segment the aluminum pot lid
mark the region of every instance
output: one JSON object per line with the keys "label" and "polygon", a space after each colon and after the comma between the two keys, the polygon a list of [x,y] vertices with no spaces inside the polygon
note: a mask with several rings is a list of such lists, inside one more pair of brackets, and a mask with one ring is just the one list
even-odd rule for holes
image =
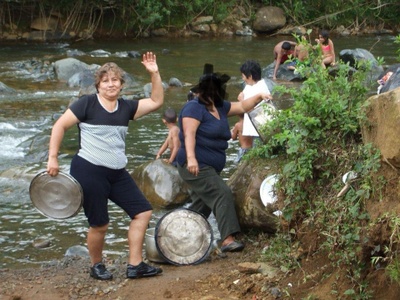
{"label": "aluminum pot lid", "polygon": [[210,224],[203,215],[189,209],[179,208],[166,214],[157,222],[155,233],[156,246],[159,253],[167,262],[177,265],[185,265],[198,264],[208,257],[211,249],[213,238],[213,232]]}
{"label": "aluminum pot lid", "polygon": [[278,174],[273,174],[275,175],[271,175],[264,179],[260,187],[260,197],[264,206],[275,203],[277,200],[277,196],[275,192],[275,185],[278,181]]}
{"label": "aluminum pot lid", "polygon": [[59,172],[57,176],[51,176],[45,171],[36,175],[30,183],[29,192],[31,200],[36,209],[45,216],[54,219],[64,219],[72,217],[79,213],[83,203],[83,192],[79,183],[71,175],[61,172]]}

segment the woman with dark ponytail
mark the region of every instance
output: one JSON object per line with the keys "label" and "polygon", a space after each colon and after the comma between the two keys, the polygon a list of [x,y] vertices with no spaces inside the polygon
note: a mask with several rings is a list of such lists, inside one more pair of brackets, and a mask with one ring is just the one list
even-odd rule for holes
{"label": "woman with dark ponytail", "polygon": [[228,252],[241,251],[245,245],[235,240],[235,236],[241,231],[235,208],[233,194],[220,175],[226,163],[226,155],[225,151],[228,147],[228,141],[231,137],[228,117],[245,113],[253,108],[264,99],[272,99],[271,95],[266,93],[259,93],[242,102],[230,102],[226,100],[225,84],[231,78],[227,75],[219,75],[213,72],[211,64],[208,67],[195,89],[197,97],[185,104],[180,113],[179,120],[181,146],[177,154],[178,169],[180,176],[190,186],[192,203],[190,209],[203,214],[207,219],[212,211],[216,218],[221,238],[221,252]]}

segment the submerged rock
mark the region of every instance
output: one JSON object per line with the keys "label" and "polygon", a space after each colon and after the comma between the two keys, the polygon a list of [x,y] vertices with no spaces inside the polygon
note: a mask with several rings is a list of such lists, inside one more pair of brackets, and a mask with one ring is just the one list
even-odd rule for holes
{"label": "submerged rock", "polygon": [[87,248],[83,246],[77,245],[76,245],[67,249],[65,256],[73,256],[84,257],[89,257],[89,252]]}
{"label": "submerged rock", "polygon": [[4,94],[8,93],[6,94],[15,93],[17,92],[13,89],[4,84],[5,83],[0,82],[0,93]]}
{"label": "submerged rock", "polygon": [[51,245],[51,241],[48,239],[44,239],[40,238],[40,239],[35,240],[32,245],[33,245],[33,247],[41,249],[50,247]]}

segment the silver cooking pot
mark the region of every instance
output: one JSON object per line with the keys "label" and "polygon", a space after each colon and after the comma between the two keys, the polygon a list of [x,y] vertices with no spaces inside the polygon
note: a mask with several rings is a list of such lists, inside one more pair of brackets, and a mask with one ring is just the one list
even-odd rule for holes
{"label": "silver cooking pot", "polygon": [[153,227],[154,228],[149,228],[146,230],[145,239],[145,250],[147,259],[153,262],[160,263],[165,263],[167,262],[159,253],[156,246],[155,235],[155,228]]}

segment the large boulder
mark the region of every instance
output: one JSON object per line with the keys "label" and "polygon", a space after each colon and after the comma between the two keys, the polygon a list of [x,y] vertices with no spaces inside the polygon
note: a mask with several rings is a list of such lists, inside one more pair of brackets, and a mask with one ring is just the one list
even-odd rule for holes
{"label": "large boulder", "polygon": [[95,80],[94,71],[88,69],[80,72],[78,72],[71,76],[68,80],[68,86],[71,87],[81,87],[79,88],[85,89],[89,87],[95,86]]}
{"label": "large boulder", "polygon": [[[299,82],[304,81],[305,77],[304,79],[299,73],[295,72],[292,70],[288,69],[288,64],[282,63],[279,67],[276,74],[276,78],[281,80],[295,82]],[[273,78],[273,74],[275,66],[275,61],[270,64],[262,69],[262,77],[267,78]]]}
{"label": "large boulder", "polygon": [[371,63],[372,67],[370,71],[368,79],[369,83],[376,83],[376,81],[379,77],[383,71],[383,67],[377,61],[372,53],[365,49],[359,48],[354,49],[345,49],[341,50],[339,54],[339,58],[345,63],[349,63],[350,66],[356,69],[360,67],[356,64],[364,61]]}
{"label": "large boulder", "polygon": [[94,69],[89,65],[74,58],[64,58],[66,59],[57,60],[54,64],[54,71],[58,79],[58,80],[67,82],[73,75],[79,72],[83,72]]}
{"label": "large boulder", "polygon": [[[67,82],[68,86],[73,87],[79,87],[83,90],[93,90],[94,85],[95,81],[95,73],[100,66],[96,64],[89,65],[75,58],[71,57],[59,60],[54,63],[54,71],[58,80]],[[123,70],[123,74],[124,84],[123,89],[130,89],[138,87],[138,83],[130,74]]]}
{"label": "large boulder", "polygon": [[286,18],[284,12],[281,8],[272,6],[266,6],[261,8],[256,12],[255,19],[253,23],[253,30],[259,32],[270,32],[281,28],[285,26],[286,22]]}
{"label": "large boulder", "polygon": [[263,180],[270,175],[274,175],[277,168],[272,166],[264,168],[260,162],[254,160],[248,161],[244,160],[238,167],[234,174],[229,179],[227,183],[230,187],[235,197],[235,205],[240,225],[244,229],[258,229],[268,233],[275,233],[278,225],[278,217],[274,214],[278,209],[277,204],[272,203],[265,206],[261,200],[260,189]]}
{"label": "large boulder", "polygon": [[143,164],[134,170],[131,174],[138,186],[152,205],[156,208],[161,209],[169,209],[177,207],[180,207],[190,200],[187,186],[180,176],[176,167],[166,163],[161,159],[157,159]]}
{"label": "large boulder", "polygon": [[364,143],[371,143],[380,150],[383,160],[387,161],[393,166],[400,169],[400,141],[399,137],[400,131],[400,87],[391,91],[370,97],[366,102],[365,111],[366,109],[367,120],[362,125],[362,135]]}

